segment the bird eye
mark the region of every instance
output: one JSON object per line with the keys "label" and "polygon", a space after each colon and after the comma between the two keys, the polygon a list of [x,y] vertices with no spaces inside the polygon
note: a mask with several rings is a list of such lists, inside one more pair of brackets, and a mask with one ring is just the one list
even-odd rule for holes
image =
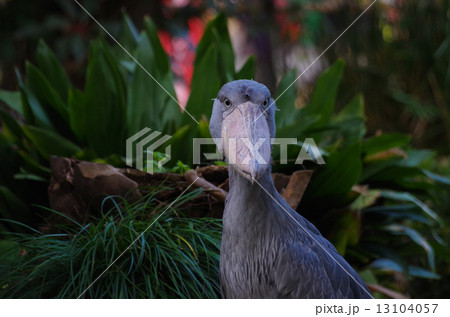
{"label": "bird eye", "polygon": [[229,99],[225,99],[224,102],[224,103],[226,107],[230,107],[232,104],[230,100]]}
{"label": "bird eye", "polygon": [[265,101],[264,99],[263,106],[266,107],[268,105],[269,101],[267,98]]}

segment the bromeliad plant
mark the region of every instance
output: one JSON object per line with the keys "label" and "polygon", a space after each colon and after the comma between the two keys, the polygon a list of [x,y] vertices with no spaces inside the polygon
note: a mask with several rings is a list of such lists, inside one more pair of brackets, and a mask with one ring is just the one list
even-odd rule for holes
{"label": "bromeliad plant", "polygon": [[[183,113],[174,99],[175,94],[169,60],[160,43],[153,23],[146,18],[143,31],[139,33],[126,15],[118,40],[134,58],[115,45],[109,46],[102,37],[92,43],[87,70],[84,91],[75,88],[50,49],[41,41],[38,46],[35,65],[27,63],[24,78],[18,73],[19,92],[0,91],[0,99],[10,106],[11,111],[0,110],[3,131],[0,135],[0,213],[2,217],[33,225],[38,221],[29,208],[30,202],[44,205],[49,174],[48,159],[50,155],[70,156],[124,166],[125,139],[145,127],[172,135],[171,141],[173,162],[180,160],[190,165],[192,154],[191,140],[195,137],[209,137],[208,120],[211,114],[211,100],[224,82],[241,78],[253,78],[255,63],[251,57],[240,70],[236,72],[231,42],[228,34],[225,16],[221,15],[210,22],[197,49],[190,97]],[[336,113],[335,104],[344,67],[344,61],[338,61],[319,77],[309,103],[301,109],[296,108],[296,85],[289,86],[296,78],[295,70],[288,72],[281,80],[276,93],[277,107],[281,110],[276,114],[277,137],[297,138],[298,143],[288,147],[289,164],[281,165],[274,147],[274,171],[290,173],[301,168],[315,169],[313,176],[298,210],[318,225],[321,230],[354,265],[366,269],[363,273],[367,281],[397,288],[389,278],[397,271],[408,277],[438,278],[435,268],[436,251],[447,252],[445,247],[434,248],[436,233],[439,229],[440,219],[423,201],[437,182],[450,183],[449,179],[432,174],[422,168],[433,156],[433,152],[408,148],[409,136],[400,134],[382,134],[366,138],[363,95],[357,95],[342,109]],[[306,160],[303,167],[294,163],[305,138],[312,138],[322,151],[326,164],[318,165]],[[9,221],[8,230],[21,231],[22,227]],[[181,293],[173,289],[167,296],[178,297]],[[86,243],[97,237],[82,234]],[[13,110],[21,120],[14,120]],[[182,170],[187,166],[178,164],[178,168]],[[120,293],[111,293],[112,298]],[[194,122],[187,112],[199,123]]]}

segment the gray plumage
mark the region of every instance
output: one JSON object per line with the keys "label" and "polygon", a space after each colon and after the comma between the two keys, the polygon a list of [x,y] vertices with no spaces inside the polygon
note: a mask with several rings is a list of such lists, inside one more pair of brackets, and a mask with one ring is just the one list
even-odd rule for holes
{"label": "gray plumage", "polygon": [[364,282],[333,246],[311,223],[291,208],[279,194],[275,188],[271,177],[270,162],[270,141],[261,145],[258,150],[268,162],[267,166],[255,160],[246,161],[241,159],[251,152],[240,143],[237,143],[237,160],[230,164],[230,153],[235,153],[224,144],[230,138],[243,137],[251,139],[254,144],[258,137],[274,138],[275,134],[275,106],[268,90],[265,86],[254,81],[241,80],[228,83],[222,87],[214,103],[210,126],[211,135],[218,140],[222,137],[222,142],[217,141],[218,148],[223,151],[229,164],[230,191],[225,204],[223,219],[223,232],[220,256],[220,275],[223,298],[372,298]]}

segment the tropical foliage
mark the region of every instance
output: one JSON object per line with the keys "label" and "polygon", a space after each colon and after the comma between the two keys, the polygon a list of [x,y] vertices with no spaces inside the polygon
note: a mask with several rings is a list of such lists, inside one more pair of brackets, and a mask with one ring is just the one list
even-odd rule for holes
{"label": "tropical foliage", "polygon": [[[45,235],[36,231],[41,215],[52,212],[35,205],[47,206],[46,193],[49,176],[49,159],[51,155],[69,156],[121,166],[125,165],[125,140],[145,126],[171,135],[172,158],[191,165],[193,137],[209,137],[208,124],[212,102],[222,84],[238,78],[253,78],[255,63],[252,57],[237,72],[224,14],[218,15],[207,27],[197,49],[190,97],[183,112],[177,103],[168,57],[156,35],[156,28],[150,19],[144,20],[144,29],[140,34],[126,15],[118,40],[131,55],[104,37],[92,42],[83,91],[74,87],[56,57],[44,42],[39,42],[34,64],[27,62],[25,76],[18,74],[19,92],[0,91],[0,98],[10,109],[0,109],[3,131],[0,135],[0,216],[8,220],[2,222],[3,236],[1,247],[12,252],[2,262],[9,276],[0,285],[14,297],[77,297],[107,266],[112,265],[108,275],[86,293],[85,297],[218,297],[217,255],[220,238],[220,227],[217,220],[196,220],[163,215],[145,235],[138,235],[156,218],[146,217],[146,211],[155,206],[151,195],[146,201],[130,206],[125,200],[122,206],[87,224],[74,224],[60,229],[60,235]],[[439,237],[441,219],[426,203],[437,183],[450,184],[450,180],[423,169],[434,155],[432,151],[412,149],[409,145],[409,135],[383,134],[367,137],[363,94],[355,95],[340,111],[336,111],[340,83],[345,65],[340,59],[320,76],[308,104],[299,110],[296,105],[295,71],[288,72],[281,80],[275,94],[277,102],[277,137],[297,138],[297,143],[289,146],[288,164],[281,164],[278,149],[274,146],[274,171],[289,173],[302,168],[313,169],[314,174],[298,210],[317,225],[355,267],[359,269],[366,281],[408,293],[408,289],[393,281],[392,277],[437,279],[436,256],[448,258],[447,251]],[[312,138],[319,147],[326,163],[318,166],[313,160],[297,165],[295,161],[306,137]],[[135,238],[139,238],[119,262],[112,262]],[[177,163],[178,169],[185,170],[185,164]],[[18,258],[17,250],[25,250]],[[48,274],[55,271],[50,282]]]}

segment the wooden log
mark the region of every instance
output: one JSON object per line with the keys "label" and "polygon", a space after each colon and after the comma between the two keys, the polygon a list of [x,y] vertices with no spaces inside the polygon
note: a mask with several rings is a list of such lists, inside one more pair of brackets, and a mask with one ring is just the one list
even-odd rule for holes
{"label": "wooden log", "polygon": [[281,195],[291,207],[292,209],[296,210],[308,185],[311,178],[313,172],[310,170],[302,170],[294,172],[290,177],[289,181],[286,187],[281,191]]}
{"label": "wooden log", "polygon": [[198,176],[197,172],[194,170],[188,170],[190,171],[186,171],[184,176],[186,180],[190,183],[193,183],[194,186],[203,188],[204,191],[212,196],[221,202],[224,202],[228,194],[227,192],[222,189],[217,187],[203,178],[203,177]]}
{"label": "wooden log", "polygon": [[[52,175],[48,191],[51,208],[81,223],[86,222],[90,215],[98,215],[98,210],[106,211],[124,198],[130,203],[137,201],[150,192],[156,192],[156,201],[162,204],[173,201],[195,180],[192,190],[197,187],[203,188],[203,192],[183,205],[183,212],[186,216],[197,217],[221,217],[225,200],[228,193],[228,170],[226,166],[207,166],[188,171],[184,175],[169,173],[155,173],[151,174],[132,168],[116,168],[110,165],[83,161],[60,157],[51,157],[51,169]],[[296,209],[311,177],[311,171],[297,171],[292,176],[276,173],[271,174],[277,189],[294,210]],[[111,198],[105,200],[106,196]]]}

